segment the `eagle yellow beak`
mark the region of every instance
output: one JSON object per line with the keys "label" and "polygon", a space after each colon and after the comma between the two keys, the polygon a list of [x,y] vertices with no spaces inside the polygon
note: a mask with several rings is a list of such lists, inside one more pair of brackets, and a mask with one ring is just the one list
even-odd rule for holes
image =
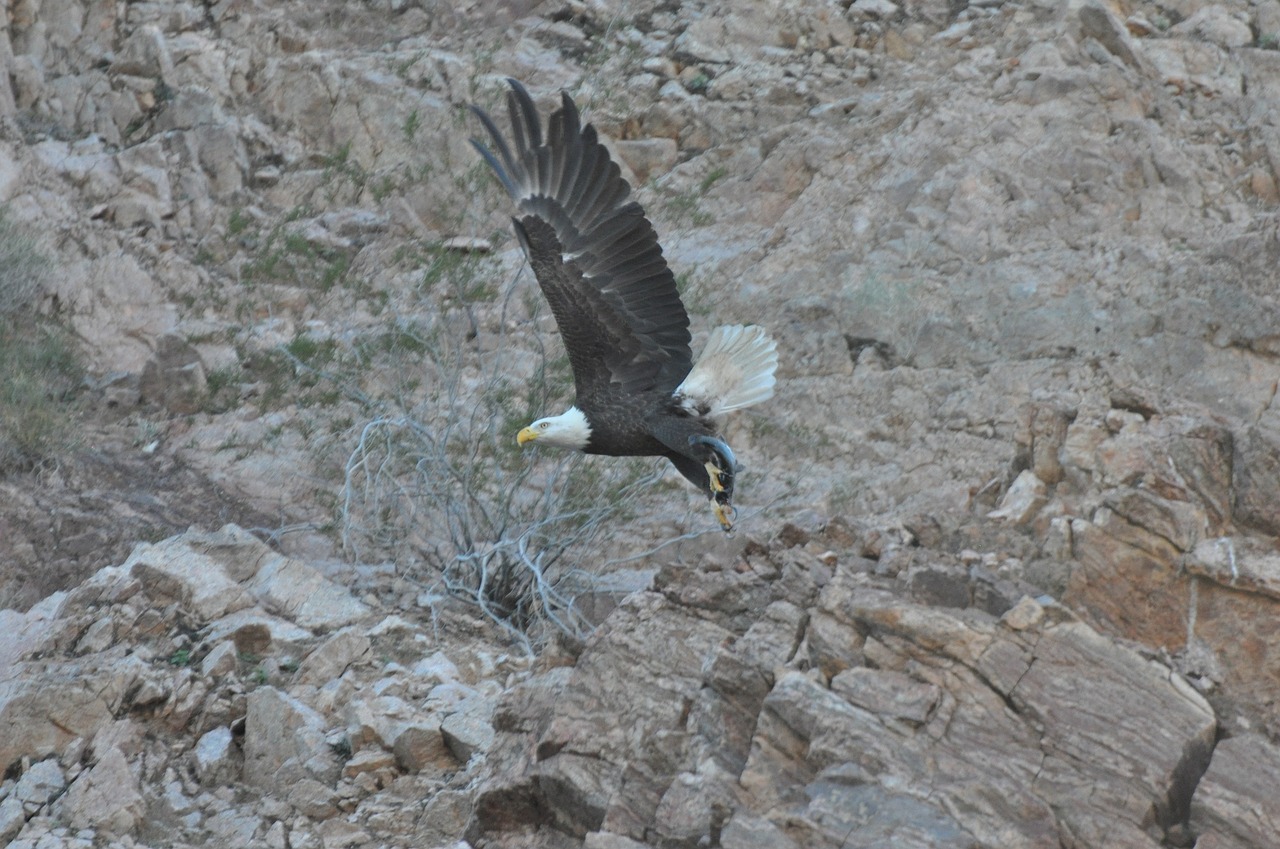
{"label": "eagle yellow beak", "polygon": [[531,427],[526,427],[517,433],[517,443],[522,446],[529,442],[534,441],[537,437],[536,431]]}

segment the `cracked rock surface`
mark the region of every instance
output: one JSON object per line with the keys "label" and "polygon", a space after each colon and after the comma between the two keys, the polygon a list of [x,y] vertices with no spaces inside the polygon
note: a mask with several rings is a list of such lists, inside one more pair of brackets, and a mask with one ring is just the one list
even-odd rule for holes
{"label": "cracked rock surface", "polygon": [[[653,846],[879,846],[892,837],[895,846],[1159,846],[1187,820],[1192,795],[1213,751],[1218,721],[1206,700],[1168,667],[1101,634],[1056,603],[1008,597],[1005,611],[937,606],[913,596],[907,580],[874,575],[875,565],[818,537],[807,544],[837,559],[831,574],[814,579],[801,550],[780,547],[750,555],[718,572],[663,571],[655,591],[631,596],[602,626],[571,670],[554,669],[526,681],[499,704],[494,721],[499,737],[490,755],[493,775],[480,789],[470,835],[483,845],[524,846],[530,824],[553,846],[553,833],[608,846],[607,834]],[[709,593],[753,599],[749,609],[697,603]]]}
{"label": "cracked rock surface", "polygon": [[[0,842],[26,849],[133,847],[686,849],[854,846],[1274,849],[1280,829],[1280,293],[1280,0],[547,0],[242,0],[105,3],[98,0],[13,0],[0,40],[0,198],[10,219],[43,236],[54,271],[29,307],[71,329],[89,373],[75,393],[83,443],[0,477]],[[506,75],[523,79],[544,112],[565,88],[600,131],[657,228],[701,339],[716,323],[764,322],[780,343],[778,396],[730,423],[726,435],[744,461],[739,537],[720,539],[699,497],[668,475],[576,563],[578,606],[599,632],[530,658],[475,611],[437,591],[430,557],[450,555],[433,510],[398,510],[377,498],[340,531],[338,487],[365,425],[418,400],[427,432],[479,411],[485,376],[501,371],[512,399],[560,349],[510,230],[510,204],[466,141],[479,130],[466,106],[498,107]],[[482,482],[519,458],[507,432],[493,426],[498,449],[465,470]],[[429,361],[420,343],[457,330],[458,365]]]}

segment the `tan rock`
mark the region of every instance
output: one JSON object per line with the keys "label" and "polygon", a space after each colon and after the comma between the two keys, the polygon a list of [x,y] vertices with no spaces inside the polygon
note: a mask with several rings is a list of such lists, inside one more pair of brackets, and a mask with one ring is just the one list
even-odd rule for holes
{"label": "tan rock", "polygon": [[229,577],[218,562],[194,550],[179,536],[156,544],[140,543],[123,566],[143,584],[144,589],[152,598],[176,601],[186,606],[202,621],[208,622],[251,606],[253,599],[247,592]]}
{"label": "tan rock", "polygon": [[1197,845],[1220,848],[1266,846],[1280,830],[1280,803],[1270,789],[1280,781],[1280,749],[1262,734],[1247,734],[1223,740],[1215,747],[1208,770],[1201,779],[1191,801],[1191,828],[1198,837]]}
{"label": "tan rock", "polygon": [[117,748],[110,748],[100,755],[96,764],[77,778],[57,805],[59,818],[75,829],[93,829],[109,835],[124,836],[133,833],[141,823],[146,810],[138,779],[123,754]]}
{"label": "tan rock", "polygon": [[281,556],[276,556],[265,559],[247,588],[260,598],[266,606],[305,628],[323,630],[336,629],[363,618],[369,612],[367,606],[357,600],[345,589],[330,581],[314,569],[297,560]]}
{"label": "tan rock", "polygon": [[378,746],[393,753],[400,768],[409,772],[416,772],[433,767],[443,767],[455,764],[455,759],[441,734],[439,716],[422,713],[407,701],[395,696],[379,696],[369,699],[352,699],[345,707],[348,738],[354,747]]}
{"label": "tan rock", "polygon": [[615,142],[615,147],[619,155],[627,164],[639,183],[643,183],[652,178],[663,175],[676,164],[678,152],[677,143],[671,138],[652,138],[650,139],[622,140]]}
{"label": "tan rock", "polygon": [[249,693],[244,738],[244,781],[262,788],[272,788],[309,778],[331,786],[339,774],[339,765],[325,739],[325,723],[321,716],[301,702],[272,687],[262,686]]}
{"label": "tan rock", "polygon": [[206,638],[209,642],[218,643],[230,642],[238,653],[260,658],[275,653],[291,652],[314,637],[312,633],[286,620],[268,614],[255,607],[241,610],[211,621],[208,626]]}
{"label": "tan rock", "polygon": [[997,509],[989,512],[987,517],[1007,520],[1015,524],[1025,524],[1031,521],[1048,502],[1046,484],[1032,470],[1027,469],[1020,472],[1003,496]]}
{"label": "tan rock", "polygon": [[320,686],[331,680],[339,677],[354,663],[358,662],[368,654],[372,645],[368,637],[352,628],[344,628],[327,639],[304,658],[298,669],[294,679],[296,684],[309,684]]}
{"label": "tan rock", "polygon": [[200,737],[194,749],[194,766],[196,777],[203,785],[220,785],[234,779],[239,771],[239,765],[234,755],[235,748],[230,728],[224,726],[211,730]]}
{"label": "tan rock", "polygon": [[491,719],[494,709],[494,701],[489,697],[477,695],[461,703],[456,711],[445,717],[440,725],[440,732],[448,748],[461,763],[466,764],[474,754],[486,752],[492,744],[494,735]]}

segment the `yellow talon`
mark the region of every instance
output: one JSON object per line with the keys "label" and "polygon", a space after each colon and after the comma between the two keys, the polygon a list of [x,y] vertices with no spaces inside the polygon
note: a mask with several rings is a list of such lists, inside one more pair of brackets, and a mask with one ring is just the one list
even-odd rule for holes
{"label": "yellow talon", "polygon": [[710,488],[713,493],[720,493],[725,491],[725,488],[721,482],[720,478],[722,471],[714,461],[706,461],[705,466],[708,473],[710,482]]}
{"label": "yellow talon", "polygon": [[716,517],[725,533],[730,533],[733,529],[733,520],[736,516],[736,510],[729,504],[723,504],[713,499],[712,502],[713,511]]}

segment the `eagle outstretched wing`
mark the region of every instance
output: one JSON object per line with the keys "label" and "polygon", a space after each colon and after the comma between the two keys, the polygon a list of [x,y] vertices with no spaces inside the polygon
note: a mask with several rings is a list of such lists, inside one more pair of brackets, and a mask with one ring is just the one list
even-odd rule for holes
{"label": "eagle outstretched wing", "polygon": [[652,226],[591,125],[582,125],[575,103],[562,92],[562,106],[550,116],[545,139],[533,100],[520,82],[509,78],[508,106],[512,141],[510,146],[489,115],[476,106],[471,107],[492,139],[493,152],[475,138],[471,141],[515,200],[521,215],[512,220],[540,285],[552,309],[568,353],[579,399],[618,391],[631,394],[657,389],[672,391],[691,370],[689,319]]}

